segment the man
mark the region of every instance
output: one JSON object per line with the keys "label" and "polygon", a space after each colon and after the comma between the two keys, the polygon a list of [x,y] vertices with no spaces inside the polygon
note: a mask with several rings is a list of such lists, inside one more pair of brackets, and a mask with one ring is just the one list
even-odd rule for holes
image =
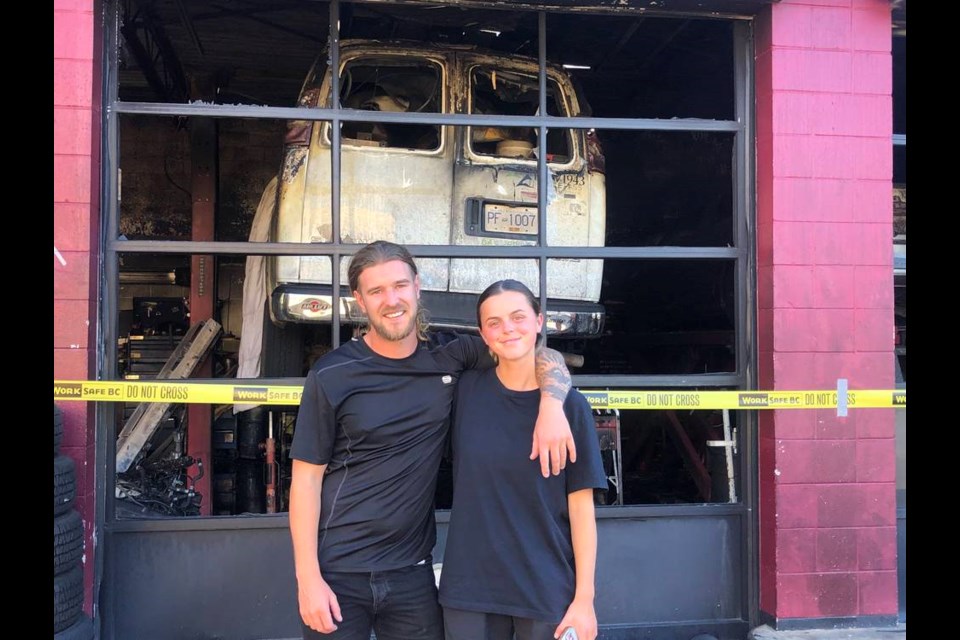
{"label": "man", "polygon": [[[380,640],[442,640],[443,627],[430,555],[436,536],[433,508],[437,474],[449,426],[449,415],[459,373],[467,368],[492,366],[493,362],[480,337],[425,333],[426,323],[419,302],[420,283],[413,257],[400,245],[378,240],[356,252],[348,269],[349,284],[360,307],[368,317],[369,331],[319,359],[306,378],[290,456],[294,459],[289,514],[304,638],[369,639],[372,628]],[[575,462],[577,452],[561,406],[571,381],[559,353],[546,348],[536,359],[542,397],[530,459],[540,458],[543,475],[558,474],[568,456]]]}

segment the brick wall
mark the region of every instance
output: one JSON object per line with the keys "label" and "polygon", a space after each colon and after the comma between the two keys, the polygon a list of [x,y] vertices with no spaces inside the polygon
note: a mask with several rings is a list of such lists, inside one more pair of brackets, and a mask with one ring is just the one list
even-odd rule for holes
{"label": "brick wall", "polygon": [[[839,377],[848,379],[850,388],[893,388],[892,173],[891,27],[889,2],[882,0],[785,0],[770,7],[756,22],[757,101],[759,374],[762,389],[835,389]],[[890,410],[851,410],[847,417],[838,417],[835,410],[761,412],[759,453],[761,610],[778,622],[792,619],[888,617],[897,615],[894,413]]]}
{"label": "brick wall", "polygon": [[[89,0],[54,0],[54,373],[55,379],[86,379],[94,375],[97,289],[96,255],[98,248],[99,130],[100,108],[98,95],[99,82],[93,62],[98,44],[95,37],[93,3]],[[85,529],[85,612],[91,612],[93,579],[94,463],[93,405],[66,402],[61,404],[64,415],[64,436],[61,451],[75,460],[77,473],[77,497],[75,506],[83,518]]]}

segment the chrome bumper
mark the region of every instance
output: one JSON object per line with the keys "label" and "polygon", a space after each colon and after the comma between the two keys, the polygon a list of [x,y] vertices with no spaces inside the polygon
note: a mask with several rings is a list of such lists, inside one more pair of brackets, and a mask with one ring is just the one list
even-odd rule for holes
{"label": "chrome bumper", "polygon": [[[274,319],[282,323],[331,323],[333,316],[332,291],[330,285],[280,285],[271,294],[271,308]],[[545,323],[547,335],[561,337],[595,337],[601,334],[605,318],[603,305],[575,301],[548,299]],[[476,331],[476,294],[447,293],[423,290],[421,294],[421,302],[427,309],[431,327]],[[345,289],[339,299],[340,321],[344,324],[363,324],[367,318],[355,300]]]}

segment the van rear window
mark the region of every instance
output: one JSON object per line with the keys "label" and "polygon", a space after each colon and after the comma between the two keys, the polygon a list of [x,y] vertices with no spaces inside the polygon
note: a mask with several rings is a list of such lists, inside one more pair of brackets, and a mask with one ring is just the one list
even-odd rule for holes
{"label": "van rear window", "polygon": [[[479,66],[473,69],[471,75],[471,112],[479,114],[512,115],[537,115],[539,105],[538,76]],[[479,155],[524,159],[534,159],[539,152],[537,130],[532,127],[519,127],[490,126],[471,128],[470,138],[473,152]],[[565,129],[548,130],[547,141],[547,161],[562,163],[568,162],[572,156],[570,132]],[[557,81],[548,78],[547,89],[547,114],[553,116],[568,116]]]}
{"label": "van rear window", "polygon": [[[374,58],[360,58],[349,61],[344,67],[340,81],[341,93],[341,106],[345,108],[375,111],[440,113],[443,105],[442,68],[437,64],[422,60],[414,61],[388,57]],[[434,150],[440,148],[440,126],[415,124],[343,122],[342,137],[344,145],[390,147],[424,150]]]}

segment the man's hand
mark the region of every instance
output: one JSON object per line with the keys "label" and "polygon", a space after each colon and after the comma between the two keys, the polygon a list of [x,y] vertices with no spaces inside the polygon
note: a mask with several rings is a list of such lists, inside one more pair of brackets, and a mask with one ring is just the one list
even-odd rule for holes
{"label": "man's hand", "polygon": [[558,475],[565,466],[568,459],[572,462],[576,462],[576,447],[568,421],[563,409],[563,403],[554,399],[542,398],[534,431],[530,460],[539,458],[543,477],[548,478],[552,470],[553,475]]}
{"label": "man's hand", "polygon": [[337,630],[336,622],[343,621],[337,597],[321,575],[318,559],[318,524],[320,516],[322,488],[326,465],[316,465],[295,458],[292,463],[292,476],[288,514],[294,553],[295,570],[298,586],[299,610],[304,623],[312,629],[325,634]]}
{"label": "man's hand", "polygon": [[321,577],[316,581],[302,581],[299,586],[298,595],[300,615],[307,626],[323,634],[331,633],[337,629],[337,622],[343,622],[337,597],[330,587]]}

